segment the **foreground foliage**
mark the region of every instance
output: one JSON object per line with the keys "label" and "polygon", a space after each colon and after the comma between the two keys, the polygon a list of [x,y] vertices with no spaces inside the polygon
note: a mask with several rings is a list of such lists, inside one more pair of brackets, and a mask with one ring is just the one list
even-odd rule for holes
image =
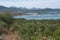
{"label": "foreground foliage", "polygon": [[[11,32],[16,32],[18,36],[19,40],[60,40],[60,20],[30,20],[20,19],[16,19],[12,18],[11,14],[9,17],[9,14],[4,15],[6,14],[2,15],[2,17],[0,14],[0,27],[2,27],[2,30],[0,30],[0,35],[1,33],[1,31],[5,29],[7,29],[8,29],[8,32],[13,31]],[[4,31],[4,33],[5,33],[5,32]],[[8,33],[7,32],[7,34],[8,34]],[[7,31],[7,30],[6,30],[6,31]]]}

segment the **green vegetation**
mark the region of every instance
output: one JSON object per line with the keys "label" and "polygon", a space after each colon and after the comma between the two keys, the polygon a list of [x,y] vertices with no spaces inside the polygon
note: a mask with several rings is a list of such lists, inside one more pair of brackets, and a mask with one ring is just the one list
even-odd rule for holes
{"label": "green vegetation", "polygon": [[[60,40],[60,20],[29,20],[21,19],[17,19],[11,18],[13,17],[9,14],[1,14],[0,16],[0,34],[3,35],[1,33],[8,34],[9,34],[10,31],[14,32],[12,33],[17,33],[19,40]],[[4,29],[7,29],[5,32]],[[9,32],[6,32],[7,31]]]}

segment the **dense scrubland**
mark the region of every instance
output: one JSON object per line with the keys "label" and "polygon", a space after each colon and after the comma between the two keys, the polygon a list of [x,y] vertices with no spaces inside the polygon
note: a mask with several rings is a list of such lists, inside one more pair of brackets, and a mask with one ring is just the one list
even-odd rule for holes
{"label": "dense scrubland", "polygon": [[[13,18],[13,16],[9,14],[0,14],[0,35],[3,35],[2,40],[3,39],[6,40],[60,40],[60,20],[31,20],[21,19],[17,19]],[[5,38],[3,38],[4,37],[5,35]],[[10,35],[10,36],[9,37],[9,35]]]}

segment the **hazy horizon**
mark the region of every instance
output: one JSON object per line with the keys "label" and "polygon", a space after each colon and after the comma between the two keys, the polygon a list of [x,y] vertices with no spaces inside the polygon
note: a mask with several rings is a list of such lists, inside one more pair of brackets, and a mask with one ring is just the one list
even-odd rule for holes
{"label": "hazy horizon", "polygon": [[18,7],[22,7],[31,8],[35,7],[33,8],[60,8],[60,0],[0,0],[0,5],[8,7],[13,6]]}

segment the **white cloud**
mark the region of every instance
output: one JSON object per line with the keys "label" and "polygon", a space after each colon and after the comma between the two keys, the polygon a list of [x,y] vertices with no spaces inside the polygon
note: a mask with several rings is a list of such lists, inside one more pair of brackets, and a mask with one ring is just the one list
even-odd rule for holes
{"label": "white cloud", "polygon": [[5,0],[2,1],[2,0],[0,1],[0,5],[9,6],[14,6],[21,7],[25,7],[29,8],[34,7],[45,8],[49,7],[47,8],[60,8],[60,0],[15,0],[11,1],[13,0],[6,1],[8,0],[3,1]]}

